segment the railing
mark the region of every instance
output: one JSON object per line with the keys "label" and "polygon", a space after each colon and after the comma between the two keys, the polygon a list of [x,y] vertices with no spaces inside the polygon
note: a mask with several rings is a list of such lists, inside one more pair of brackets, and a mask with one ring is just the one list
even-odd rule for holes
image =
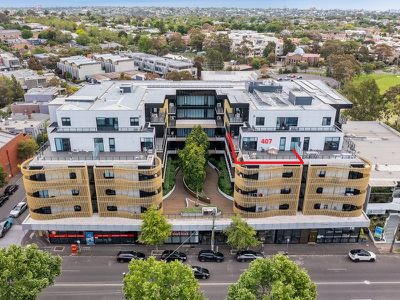
{"label": "railing", "polygon": [[[139,126],[141,127],[128,127],[108,128],[86,127],[54,127],[54,129],[50,132],[67,133],[71,133],[98,132],[152,132],[154,131],[154,127],[145,127]],[[51,128],[53,127],[48,127]]]}
{"label": "railing", "polygon": [[279,132],[283,131],[302,132],[338,132],[342,131],[336,126],[332,127],[307,127],[287,126],[267,127],[253,127],[255,126],[251,127],[242,128],[243,131],[262,132]]}
{"label": "railing", "polygon": [[165,114],[154,114],[156,115],[152,115],[151,118],[151,123],[165,123]]}
{"label": "railing", "polygon": [[223,114],[224,112],[224,111],[223,107],[217,107],[219,106],[215,107],[215,110],[217,114]]}
{"label": "railing", "polygon": [[168,123],[168,127],[175,127],[176,125],[176,119],[169,117]]}
{"label": "railing", "polygon": [[176,114],[176,107],[174,106],[172,107],[171,105],[168,109],[168,114]]}
{"label": "railing", "polygon": [[243,123],[243,118],[239,116],[237,116],[232,113],[228,113],[229,122],[232,123]]}

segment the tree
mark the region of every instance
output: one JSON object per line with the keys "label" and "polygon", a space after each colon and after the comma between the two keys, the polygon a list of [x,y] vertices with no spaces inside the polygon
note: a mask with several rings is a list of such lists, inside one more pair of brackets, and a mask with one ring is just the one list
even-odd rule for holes
{"label": "tree", "polygon": [[206,60],[208,69],[214,71],[218,70],[222,70],[224,67],[224,63],[222,53],[217,50],[212,49],[208,49],[206,53]]}
{"label": "tree", "polygon": [[349,54],[343,54],[341,55],[330,55],[327,60],[327,75],[332,77],[337,80],[341,83],[344,84],[350,81],[353,77],[361,73],[361,68],[360,63],[356,60],[354,56]]}
{"label": "tree", "polygon": [[22,159],[24,160],[33,156],[38,149],[39,147],[36,141],[32,138],[28,138],[28,139],[23,140],[18,143],[18,150],[17,148],[18,154],[18,158]]}
{"label": "tree", "polygon": [[140,36],[138,43],[138,45],[139,51],[147,53],[148,52],[149,52],[152,47],[152,40],[147,36]]}
{"label": "tree", "polygon": [[399,128],[400,120],[400,85],[396,85],[388,89],[383,95],[384,101],[390,108],[386,113],[388,118],[395,117],[395,122],[394,124],[396,128]]}
{"label": "tree", "polygon": [[316,284],[311,279],[305,270],[301,268],[294,262],[290,260],[287,256],[281,255],[276,255],[269,259],[258,259],[252,262],[247,270],[242,274],[237,282],[228,288],[228,293],[227,300],[315,300],[317,297],[317,291]]}
{"label": "tree", "polygon": [[169,48],[170,46],[171,51],[177,52],[182,51],[185,49],[185,44],[182,38],[182,37],[181,33],[177,32],[175,32],[171,34],[168,39],[169,43]]}
{"label": "tree", "polygon": [[180,159],[185,181],[189,188],[194,191],[198,194],[203,190],[203,185],[205,180],[206,174],[206,157],[205,159],[206,153],[204,148],[194,143],[186,143],[185,141],[185,146],[183,150],[179,151],[179,157]]}
{"label": "tree", "polygon": [[291,39],[285,37],[283,41],[283,55],[287,55],[290,51],[291,52],[295,51],[296,47],[294,43],[293,43]]}
{"label": "tree", "polygon": [[264,58],[268,58],[268,56],[272,53],[274,53],[275,55],[276,43],[274,42],[268,42],[267,46],[264,48],[263,52],[263,56]]}
{"label": "tree", "polygon": [[142,220],[143,220],[139,237],[139,241],[147,245],[154,245],[158,249],[158,245],[163,243],[171,234],[172,227],[167,220],[155,206],[151,206],[142,216]]}
{"label": "tree", "polygon": [[222,56],[222,60],[228,59],[232,42],[227,34],[217,34],[213,33],[211,34],[205,38],[204,42],[204,46],[207,51],[212,50],[218,51]]}
{"label": "tree", "polygon": [[126,299],[133,300],[142,299],[185,300],[201,300],[205,298],[200,291],[199,281],[195,279],[193,272],[189,266],[177,261],[167,263],[164,261],[158,261],[153,257],[149,257],[148,259],[131,261],[129,265],[129,270],[123,280],[123,290]]}
{"label": "tree", "polygon": [[200,28],[193,28],[189,31],[190,43],[189,41],[190,46],[194,47],[197,51],[202,51],[204,39],[205,39],[205,35],[202,32]]}
{"label": "tree", "polygon": [[1,165],[0,166],[0,188],[1,188],[6,185],[7,181],[6,179],[7,177],[7,173],[5,172],[4,171]]}
{"label": "tree", "polygon": [[28,65],[29,69],[36,70],[42,70],[43,68],[43,67],[39,61],[36,57],[32,56],[28,61]]}
{"label": "tree", "polygon": [[11,89],[10,88],[10,79],[4,76],[0,76],[0,108],[1,108],[12,103],[13,99],[13,93]]}
{"label": "tree", "polygon": [[34,244],[24,247],[12,245],[7,248],[0,248],[0,299],[28,300],[32,300],[36,299],[41,291],[54,283],[54,278],[60,275],[61,271],[61,265],[62,259],[58,256],[54,256],[47,252],[38,249],[37,245]]}
{"label": "tree", "polygon": [[21,32],[21,36],[23,39],[27,39],[32,38],[33,34],[31,30],[27,29],[23,29]]}
{"label": "tree", "polygon": [[380,95],[380,91],[378,86],[375,80],[371,78],[367,78],[358,83],[350,83],[344,88],[343,92],[347,97],[353,104],[353,108],[346,113],[354,120],[363,121],[374,121],[380,119],[385,111],[386,104],[385,106],[384,98]]}
{"label": "tree", "polygon": [[260,242],[256,236],[256,231],[242,219],[239,215],[234,215],[231,220],[231,224],[226,228],[224,232],[227,237],[227,244],[228,244],[235,249],[240,251],[246,249],[250,247],[254,247],[260,244]]}
{"label": "tree", "polygon": [[21,85],[17,80],[13,74],[11,77],[11,88],[13,101],[19,101],[23,99],[24,95],[24,91]]}
{"label": "tree", "polygon": [[265,64],[266,64],[266,60],[264,58],[260,57],[254,57],[252,60],[251,64],[253,68],[258,70],[259,69]]}
{"label": "tree", "polygon": [[275,63],[277,58],[276,59],[276,54],[273,52],[272,52],[267,56],[266,61],[267,61],[269,65],[271,65]]}
{"label": "tree", "polygon": [[204,59],[204,57],[202,56],[195,56],[193,60],[193,66],[197,68],[197,78],[200,79],[201,77],[201,73],[203,69]]}
{"label": "tree", "polygon": [[188,144],[193,143],[203,148],[205,152],[207,152],[209,147],[209,143],[207,134],[202,128],[200,125],[194,126],[187,138],[185,142],[185,144],[188,143]]}

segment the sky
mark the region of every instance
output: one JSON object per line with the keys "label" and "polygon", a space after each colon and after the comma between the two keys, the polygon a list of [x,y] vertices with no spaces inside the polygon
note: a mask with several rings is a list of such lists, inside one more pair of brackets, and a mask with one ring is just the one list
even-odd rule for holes
{"label": "sky", "polygon": [[273,7],[284,8],[306,8],[315,7],[321,9],[329,9],[333,8],[348,9],[386,10],[391,9],[400,9],[400,0],[166,0],[162,1],[158,0],[70,0],[66,1],[44,0],[0,0],[0,7],[29,7],[41,5],[42,7],[69,6],[131,6],[189,6],[212,7],[230,7],[261,8],[269,8]]}

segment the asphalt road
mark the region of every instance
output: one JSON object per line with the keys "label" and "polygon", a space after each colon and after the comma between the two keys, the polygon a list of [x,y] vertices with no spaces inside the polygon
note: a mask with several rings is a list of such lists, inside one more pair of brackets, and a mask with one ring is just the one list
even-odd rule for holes
{"label": "asphalt road", "polygon": [[[375,263],[352,263],[346,256],[328,255],[301,255],[289,257],[307,269],[313,280],[317,283],[319,299],[328,300],[395,300],[399,299],[400,280],[399,275],[400,271],[400,255],[380,255]],[[127,271],[127,264],[118,264],[112,256],[79,257],[66,256],[63,262],[63,272],[57,280],[55,285],[46,289],[38,299],[45,300],[55,299],[62,300],[70,300],[74,299],[87,300],[91,299],[102,300],[118,300],[123,299],[122,291],[122,273]],[[239,263],[230,258],[222,263],[200,263],[195,256],[189,256],[188,264],[204,266],[210,270],[211,276],[210,280],[200,280],[201,287],[206,297],[211,300],[220,300],[225,299],[227,287],[238,279],[239,275],[247,268],[248,263]]]}
{"label": "asphalt road", "polygon": [[[22,201],[26,201],[26,197],[25,192],[22,181],[21,175],[20,173],[16,179],[16,183],[15,184],[19,185],[19,189],[12,195],[9,198],[3,205],[0,209],[0,220],[2,220],[8,217],[10,212],[14,207],[17,204]],[[23,220],[27,217],[28,213],[27,209],[21,216],[13,220],[15,225],[21,224]],[[2,190],[1,188],[1,193],[3,193],[5,186]]]}

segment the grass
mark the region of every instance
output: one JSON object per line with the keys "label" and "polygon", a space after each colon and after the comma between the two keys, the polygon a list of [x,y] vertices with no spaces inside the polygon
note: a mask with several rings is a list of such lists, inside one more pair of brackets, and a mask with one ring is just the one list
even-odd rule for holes
{"label": "grass", "polygon": [[175,171],[179,164],[179,160],[171,157],[168,157],[167,162],[165,175],[163,187],[163,194],[165,195],[171,191],[175,185]]}
{"label": "grass", "polygon": [[[208,205],[202,206],[198,205],[200,206],[195,206],[183,208],[181,211],[181,213],[202,213],[202,208],[205,207],[216,207],[215,205]],[[220,212],[221,210],[217,207],[217,211]]]}
{"label": "grass", "polygon": [[233,190],[225,160],[223,156],[219,156],[219,159],[218,159],[214,157],[210,157],[209,160],[213,165],[217,167],[219,171],[218,186],[219,187],[221,191],[230,196],[233,196]]}
{"label": "grass", "polygon": [[366,75],[368,74],[361,75],[355,78],[353,82],[358,83],[367,78],[374,78],[380,90],[381,94],[385,93],[389,88],[400,84],[400,75],[397,75],[385,73],[375,73]]}

